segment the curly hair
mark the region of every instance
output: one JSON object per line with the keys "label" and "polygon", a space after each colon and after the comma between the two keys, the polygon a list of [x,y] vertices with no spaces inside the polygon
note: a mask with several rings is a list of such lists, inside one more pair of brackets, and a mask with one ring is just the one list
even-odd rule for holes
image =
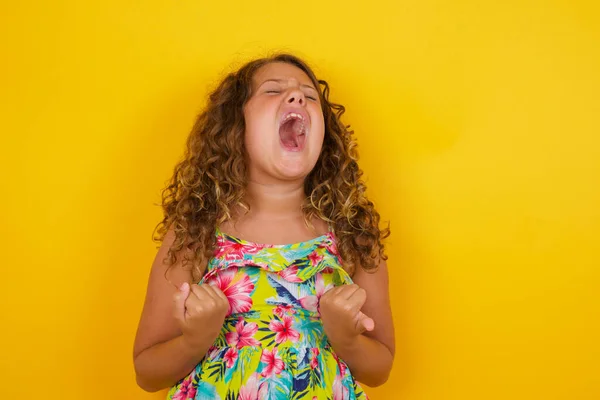
{"label": "curly hair", "polygon": [[232,218],[232,207],[239,206],[250,209],[244,199],[247,174],[244,139],[245,125],[243,109],[252,94],[252,78],[261,67],[269,63],[280,62],[291,64],[305,72],[318,89],[325,125],[325,134],[321,153],[314,168],[307,177],[304,184],[305,199],[302,209],[307,224],[315,217],[320,218],[332,227],[344,268],[352,275],[357,265],[367,271],[376,269],[380,260],[387,260],[382,240],[390,235],[389,226],[380,230],[380,216],[365,193],[366,187],[361,178],[362,172],[358,165],[357,146],[349,126],[344,126],[340,120],[346,107],[329,101],[330,88],[326,81],[317,79],[314,73],[304,61],[290,54],[277,54],[270,57],[253,60],[227,76],[210,95],[206,107],[197,119],[188,137],[184,157],[174,168],[174,172],[162,194],[163,219],[155,228],[153,239],[162,243],[169,229],[173,231],[175,238],[168,251],[165,261],[171,267],[177,262],[177,255],[184,249],[183,266],[191,262],[193,280],[201,280],[207,262],[213,255],[216,242],[216,229],[222,223]]}

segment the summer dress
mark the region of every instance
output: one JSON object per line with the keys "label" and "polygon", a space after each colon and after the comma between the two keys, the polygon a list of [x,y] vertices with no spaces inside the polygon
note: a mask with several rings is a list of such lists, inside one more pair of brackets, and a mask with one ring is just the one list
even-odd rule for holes
{"label": "summer dress", "polygon": [[217,230],[216,234],[217,244],[214,256],[209,262],[206,273],[200,282],[216,286],[228,297],[230,308],[219,336],[194,371],[171,388],[167,400],[207,399],[236,400],[286,400],[290,399],[325,400],[365,400],[367,396],[351,374],[346,364],[336,356],[325,335],[317,307],[320,296],[333,286],[352,283],[350,276],[343,270],[332,232],[308,241],[286,245],[268,245],[254,243],[236,238]]}

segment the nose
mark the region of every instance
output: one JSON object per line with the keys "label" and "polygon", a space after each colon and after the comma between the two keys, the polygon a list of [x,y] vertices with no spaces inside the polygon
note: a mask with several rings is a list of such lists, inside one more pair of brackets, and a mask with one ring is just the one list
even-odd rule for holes
{"label": "nose", "polygon": [[301,90],[297,89],[294,89],[289,92],[286,102],[289,104],[291,104],[295,103],[304,106],[306,102],[306,99],[304,94]]}

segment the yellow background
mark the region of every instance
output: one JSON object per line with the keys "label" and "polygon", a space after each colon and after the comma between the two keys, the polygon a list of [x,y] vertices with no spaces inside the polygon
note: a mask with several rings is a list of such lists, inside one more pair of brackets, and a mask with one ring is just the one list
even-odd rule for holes
{"label": "yellow background", "polygon": [[144,1],[3,2],[0,21],[1,55],[2,238],[0,392],[1,399],[161,399],[163,394],[145,394],[135,385],[131,356],[133,339],[145,291],[146,278],[156,250],[150,234],[160,217],[159,194],[183,148],[184,140],[209,91],[225,73],[250,58],[275,50],[290,50],[306,58],[332,86],[333,99],[347,105],[346,121],[356,129],[370,193],[394,232],[389,242],[392,293],[398,352],[390,383],[368,392],[375,399],[437,400],[498,399],[588,400],[600,398],[600,100],[600,11],[593,1],[372,1],[351,7],[348,2],[308,1],[302,2]]}

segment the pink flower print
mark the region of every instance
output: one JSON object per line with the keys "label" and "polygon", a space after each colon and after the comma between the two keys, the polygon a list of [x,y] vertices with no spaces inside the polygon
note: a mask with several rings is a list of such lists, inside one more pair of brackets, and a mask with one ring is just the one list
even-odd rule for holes
{"label": "pink flower print", "polygon": [[318,252],[317,251],[313,251],[308,257],[313,267],[318,265],[323,259],[323,256],[318,254]]}
{"label": "pink flower print", "polygon": [[264,246],[262,246],[250,243],[240,243],[234,240],[227,238],[223,236],[219,236],[217,240],[217,248],[215,252],[215,257],[219,258],[223,258],[227,260],[239,260],[244,258],[244,254],[255,254],[264,248]]}
{"label": "pink flower print", "polygon": [[279,273],[281,277],[287,281],[295,283],[300,283],[304,281],[297,276],[298,271],[298,267],[297,265],[293,265],[293,266],[285,268]]}
{"label": "pink flower print", "polygon": [[275,339],[276,343],[280,344],[289,340],[294,343],[298,341],[299,337],[299,332],[292,328],[293,321],[291,316],[285,316],[282,318],[282,322],[274,319],[270,322],[269,327],[270,330],[276,333]]}
{"label": "pink flower print", "polygon": [[282,304],[277,306],[274,310],[274,314],[278,316],[279,318],[283,318],[284,315],[291,314],[295,314],[296,311],[292,305],[286,304]]}
{"label": "pink flower print", "polygon": [[316,296],[320,299],[321,296],[328,291],[334,287],[333,283],[330,283],[327,285],[324,284],[323,275],[319,273],[316,277],[315,282],[315,290]]}
{"label": "pink flower print", "polygon": [[247,323],[241,318],[237,323],[235,327],[235,331],[229,332],[225,335],[225,339],[230,346],[236,346],[238,349],[247,346],[260,346],[260,342],[253,338],[258,329],[257,323]]}
{"label": "pink flower print", "polygon": [[306,296],[298,300],[303,308],[313,312],[317,312],[318,308],[318,300],[317,296],[313,295],[309,295],[311,296]]}
{"label": "pink flower print", "polygon": [[349,392],[348,388],[343,385],[342,378],[341,376],[336,376],[335,380],[334,381],[332,389],[333,389],[333,400],[344,400],[349,398]]}
{"label": "pink flower print", "polygon": [[223,357],[226,363],[227,368],[232,368],[236,361],[238,357],[238,353],[237,349],[233,348],[229,348]]}
{"label": "pink flower print", "polygon": [[327,251],[334,256],[339,264],[341,264],[341,258],[338,251],[335,241],[328,241],[324,246]]}
{"label": "pink flower print", "polygon": [[311,348],[311,352],[310,363],[311,368],[314,369],[318,368],[319,363],[318,362],[318,357],[320,353],[318,348]]}
{"label": "pink flower print", "polygon": [[259,374],[252,374],[248,379],[244,385],[240,389],[238,395],[238,400],[257,400],[259,395],[258,390],[259,389],[258,384]]}
{"label": "pink flower print", "polygon": [[336,353],[333,353],[334,358],[336,361],[340,370],[340,376],[345,376],[347,366],[346,365],[342,360],[340,360]]}
{"label": "pink flower print", "polygon": [[173,400],[183,400],[194,399],[196,395],[197,390],[195,385],[193,384],[191,375],[186,377],[177,391],[173,396]]}
{"label": "pink flower print", "polygon": [[213,360],[211,359],[213,359],[217,356],[220,351],[220,349],[214,346],[211,346],[207,352],[208,354],[207,359]]}
{"label": "pink flower print", "polygon": [[277,348],[273,348],[273,350],[264,349],[261,358],[262,362],[267,363],[262,373],[262,377],[268,377],[273,374],[277,375],[281,373],[285,365],[282,359],[279,357]]}
{"label": "pink flower print", "polygon": [[254,289],[254,285],[247,274],[239,271],[238,268],[234,267],[221,271],[211,279],[210,284],[218,287],[225,295],[228,299],[230,304],[228,315],[232,313],[239,313],[248,312],[252,306],[252,300],[249,295]]}
{"label": "pink flower print", "polygon": [[228,260],[237,259],[243,259],[243,244],[232,241],[220,236],[217,241],[217,247],[215,253],[215,257],[220,258],[224,258]]}
{"label": "pink flower print", "polygon": [[315,283],[315,295],[306,296],[298,300],[302,307],[310,311],[314,312],[318,312],[318,305],[320,298],[325,292],[333,287],[332,283],[326,286],[325,286],[322,274],[316,274]]}

